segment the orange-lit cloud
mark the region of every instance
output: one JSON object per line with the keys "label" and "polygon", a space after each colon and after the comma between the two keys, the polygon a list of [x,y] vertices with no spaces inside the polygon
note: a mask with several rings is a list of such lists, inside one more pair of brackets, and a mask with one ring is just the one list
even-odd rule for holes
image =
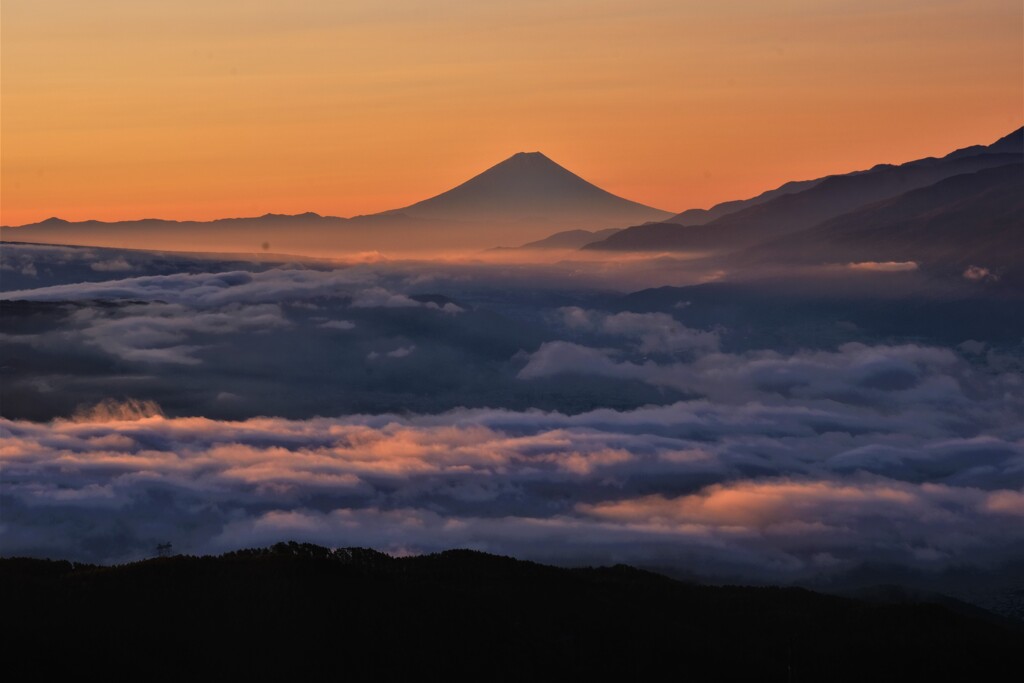
{"label": "orange-lit cloud", "polygon": [[584,0],[495,2],[333,2],[329,0],[144,3],[126,0],[5,1],[3,26],[2,223],[21,224],[56,215],[72,220],[159,217],[186,219],[310,211],[346,216],[398,207],[446,189],[514,152],[540,150],[604,188],[651,205],[679,210],[757,193],[782,182],[946,152],[956,147],[989,142],[1021,125],[1023,86],[1021,6],[1016,0],[952,3],[810,0],[699,2]]}
{"label": "orange-lit cloud", "polygon": [[[782,410],[759,405],[713,407],[697,401],[623,411],[600,410],[571,416],[539,411],[458,410],[438,415],[391,415],[293,420],[265,417],[238,421],[164,417],[152,406],[107,402],[100,410],[45,424],[0,419],[0,449],[8,507],[0,537],[8,551],[43,547],[56,554],[111,561],[148,550],[154,532],[187,552],[209,552],[294,538],[328,544],[351,544],[417,552],[465,546],[573,563],[591,555],[665,564],[698,558],[705,571],[742,571],[790,578],[882,559],[905,567],[984,566],[1012,557],[1024,538],[1024,494],[1018,488],[1022,444],[991,436],[966,439],[948,436],[949,413],[924,400],[882,423],[844,435],[814,431],[815,414],[798,405]],[[767,415],[774,415],[787,436],[766,437],[761,428]],[[834,413],[869,422],[861,407],[833,407]],[[117,545],[88,542],[116,528]],[[696,421],[702,422],[699,442],[683,435]],[[57,522],[65,533],[46,533]]]}
{"label": "orange-lit cloud", "polygon": [[918,269],[918,264],[912,261],[902,262],[878,262],[870,261],[868,262],[858,262],[848,264],[848,268],[855,270],[882,272],[895,272],[912,271]]}
{"label": "orange-lit cloud", "polygon": [[812,526],[833,515],[848,517],[852,511],[859,514],[892,516],[902,509],[912,509],[917,502],[912,488],[893,484],[856,485],[817,481],[804,482],[776,481],[772,482],[743,482],[733,485],[715,485],[697,494],[671,499],[660,495],[589,505],[581,505],[579,510],[594,516],[622,523],[637,523],[669,528],[696,525],[762,530],[799,523]]}

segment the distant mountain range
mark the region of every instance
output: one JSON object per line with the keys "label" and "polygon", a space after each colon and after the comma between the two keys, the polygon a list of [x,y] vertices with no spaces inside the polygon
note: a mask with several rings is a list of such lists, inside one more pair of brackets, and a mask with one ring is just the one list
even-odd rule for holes
{"label": "distant mountain range", "polygon": [[601,241],[620,231],[622,228],[607,228],[607,229],[592,231],[580,229],[558,232],[543,239],[530,242],[514,248],[500,247],[496,249],[525,250],[554,250],[579,249],[590,243]]}
{"label": "distant mountain range", "polygon": [[26,226],[2,228],[4,240],[132,248],[230,252],[269,251],[323,256],[380,249],[388,253],[489,248],[497,244],[522,244],[517,250],[586,250],[596,256],[601,252],[681,252],[718,259],[732,267],[796,263],[846,263],[856,261],[913,261],[927,267],[964,270],[975,266],[981,279],[1023,270],[1024,256],[1024,129],[1019,129],[991,144],[967,147],[938,158],[930,157],[898,165],[882,164],[866,170],[788,183],[749,199],[726,202],[707,209],[693,209],[674,215],[611,194],[570,172],[539,152],[518,153],[447,192],[399,209],[353,218],[326,217],[312,213],[180,222],[152,219],[111,223],[88,221],[72,223],[55,218]]}
{"label": "distant mountain range", "polygon": [[844,214],[807,229],[762,243],[738,253],[735,258],[751,263],[805,262],[922,262],[934,267],[941,266],[961,271],[973,265],[988,268],[992,275],[1024,263],[1024,165],[1017,163],[956,175],[938,182]]}
{"label": "distant mountain range", "polygon": [[[750,199],[729,201],[718,204],[709,209],[689,209],[664,222],[693,226],[705,224],[729,214],[764,203],[779,196],[798,193],[811,188],[834,175],[822,178],[800,181],[790,181],[777,188],[762,193]],[[960,157],[996,153],[1020,154],[1022,145],[1021,132],[1019,129],[989,146],[977,145],[955,151],[943,157],[948,160]],[[868,170],[844,174],[844,178],[894,167],[887,164],[881,164]],[[926,163],[936,159],[925,159],[915,163]]]}
{"label": "distant mountain range", "polygon": [[1024,131],[1019,129],[990,145],[968,147],[939,158],[928,158],[897,165],[880,165],[866,171],[791,183],[748,200],[720,204],[711,209],[686,211],[667,221],[630,227],[582,248],[593,251],[684,252],[721,256],[732,265],[874,261],[913,261],[929,267],[963,269],[973,266],[990,272],[1016,270],[1024,258]]}
{"label": "distant mountain range", "polygon": [[70,222],[54,218],[30,225],[2,227],[4,240],[131,248],[240,252],[271,250],[280,252],[317,255],[364,250],[407,251],[411,250],[485,248],[500,243],[513,243],[542,238],[559,229],[600,229],[668,219],[673,214],[615,196],[580,178],[537,151],[513,156],[447,192],[403,208],[371,215],[343,218],[307,213],[296,215],[267,214],[259,217],[222,219],[204,222],[149,219],[108,223],[97,221]]}

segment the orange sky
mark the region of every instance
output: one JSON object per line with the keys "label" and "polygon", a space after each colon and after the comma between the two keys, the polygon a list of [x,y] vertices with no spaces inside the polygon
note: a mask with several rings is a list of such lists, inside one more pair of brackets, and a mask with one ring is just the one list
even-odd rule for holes
{"label": "orange sky", "polygon": [[1024,19],[1020,0],[717,0],[523,0],[473,3],[462,0],[174,0],[2,0],[2,224],[22,224],[55,215],[71,220],[158,217],[185,219],[309,211],[346,216],[394,208],[443,191],[517,151],[540,151],[611,192],[673,211],[755,194],[783,182],[945,152],[970,144],[990,142],[1024,123]]}

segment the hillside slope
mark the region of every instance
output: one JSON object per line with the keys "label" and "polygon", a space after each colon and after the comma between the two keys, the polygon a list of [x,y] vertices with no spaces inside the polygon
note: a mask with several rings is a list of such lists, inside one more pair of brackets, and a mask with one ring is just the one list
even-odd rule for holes
{"label": "hillside slope", "polygon": [[3,635],[9,652],[19,653],[7,665],[22,665],[40,678],[102,666],[165,677],[201,670],[213,674],[357,675],[412,676],[431,669],[444,678],[509,679],[592,674],[762,680],[863,680],[864,676],[919,679],[933,675],[986,677],[1016,661],[1022,633],[1013,627],[930,604],[855,601],[796,589],[693,586],[626,567],[567,570],[469,551],[450,551],[430,556],[395,558],[364,549],[333,550],[295,543],[215,557],[176,557],[107,568],[37,560],[0,559],[4,608]]}

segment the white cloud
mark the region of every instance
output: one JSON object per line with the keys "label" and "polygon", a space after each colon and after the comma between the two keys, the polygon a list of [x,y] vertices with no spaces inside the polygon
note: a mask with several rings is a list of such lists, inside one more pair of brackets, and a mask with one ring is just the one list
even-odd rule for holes
{"label": "white cloud", "polygon": [[636,340],[636,349],[642,353],[678,353],[688,351],[717,351],[719,344],[718,332],[698,330],[686,327],[667,314],[623,312],[611,314],[600,311],[586,310],[576,307],[566,307],[559,310],[563,318],[563,324],[571,329],[588,331]]}
{"label": "white cloud", "polygon": [[339,330],[352,330],[357,326],[353,323],[345,320],[330,320],[317,325],[321,328]]}
{"label": "white cloud", "polygon": [[[597,349],[564,341],[545,342],[529,358],[517,377],[528,380],[568,373],[586,374],[638,381],[705,396],[721,402],[778,401],[790,398],[884,405],[915,398],[948,403],[967,402],[965,385],[978,379],[977,372],[950,350],[909,344],[897,346],[870,346],[858,343],[844,344],[835,351],[800,351],[789,355],[773,351],[754,351],[738,354],[715,352],[698,355],[690,362],[657,363],[648,360],[641,363],[615,360],[616,351]],[[1010,381],[1013,373],[1007,373],[1003,379]]]}
{"label": "white cloud", "polygon": [[286,303],[293,306],[306,304],[305,300],[323,297],[349,298],[353,307],[363,308],[422,307],[449,314],[461,313],[463,309],[450,302],[440,305],[432,301],[422,302],[386,288],[379,281],[384,277],[364,266],[350,266],[327,270],[318,270],[292,267],[278,268],[258,272],[236,271],[209,273],[177,273],[170,275],[152,275],[97,282],[85,282],[3,292],[0,298],[10,300],[58,301],[121,300],[172,303],[195,308],[215,308],[233,304]]}
{"label": "white cloud", "polygon": [[134,267],[124,258],[120,256],[115,258],[94,262],[89,266],[92,270],[100,272],[113,272],[130,270]]}
{"label": "white cloud", "polygon": [[280,306],[273,304],[261,304],[248,306],[230,305],[218,310],[195,311],[178,304],[151,303],[130,305],[114,309],[86,308],[71,313],[69,320],[86,342],[114,356],[131,361],[180,364],[196,364],[200,362],[193,354],[203,346],[185,342],[193,335],[224,335],[243,331],[258,332],[291,324],[283,316]]}
{"label": "white cloud", "polygon": [[415,345],[410,345],[408,346],[400,347],[390,351],[384,352],[371,351],[367,356],[367,359],[372,361],[383,357],[386,358],[404,358],[411,355],[416,349]]}

